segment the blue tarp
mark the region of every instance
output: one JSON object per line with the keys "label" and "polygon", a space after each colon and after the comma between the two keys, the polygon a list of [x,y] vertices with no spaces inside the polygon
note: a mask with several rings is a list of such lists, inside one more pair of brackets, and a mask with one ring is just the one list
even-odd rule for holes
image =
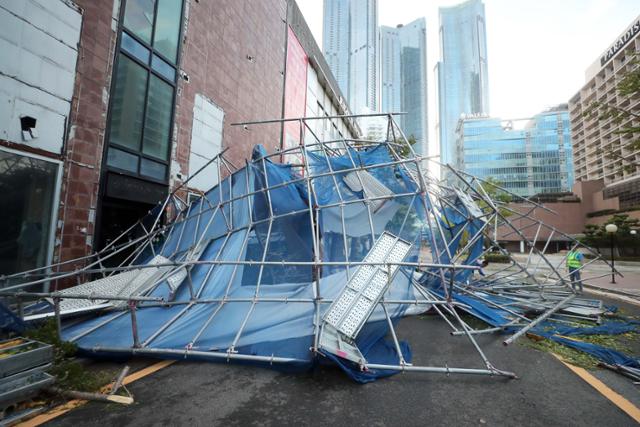
{"label": "blue tarp", "polygon": [[554,325],[554,333],[565,336],[586,335],[614,335],[637,331],[640,330],[640,322],[631,320],[632,321],[620,321],[610,320],[596,326],[575,327],[562,325]]}
{"label": "blue tarp", "polygon": [[633,368],[640,368],[640,359],[631,357],[619,351],[594,344],[562,337],[555,335],[548,335],[547,338],[567,346],[591,355],[608,364],[615,365],[621,365]]}
{"label": "blue tarp", "polygon": [[[246,298],[248,302],[221,302],[163,307],[146,307],[143,302],[137,311],[139,341],[147,348],[227,352],[242,328],[234,350],[241,354],[294,358],[293,369],[308,368],[315,362],[309,348],[313,347],[315,303],[260,302],[254,305],[250,300],[255,296],[262,298],[314,299],[314,272],[311,266],[274,265],[270,266],[246,265],[198,264],[191,271],[192,290],[199,299]],[[264,159],[264,149],[256,146],[252,162],[226,179],[188,207],[184,217],[172,226],[164,241],[156,244],[156,251],[171,260],[181,260],[201,237],[206,245],[200,261],[261,261],[266,252],[266,261],[314,261],[314,253],[307,183],[293,167]],[[342,179],[351,168],[383,164],[392,161],[386,147],[380,146],[370,150],[352,151],[342,157],[327,157],[318,153],[308,153],[311,176],[337,171],[334,176],[325,176],[312,180],[312,204],[320,209],[314,220],[319,222],[320,254],[324,261],[361,261],[381,233],[387,231],[415,244],[406,261],[416,261],[420,247],[420,227],[425,215],[416,193],[418,188],[400,167],[388,166],[367,171],[396,194],[410,194],[387,201],[369,222],[363,193],[349,190]],[[132,346],[131,317],[120,313],[108,313],[64,328],[63,335],[66,340],[75,340],[80,349],[90,352],[99,347],[116,349],[127,355]],[[378,307],[358,337],[357,343],[364,356],[373,363],[398,364],[396,350],[385,341],[388,330],[382,309]],[[335,299],[348,281],[345,266],[317,270],[321,298]],[[411,268],[400,268],[392,283],[388,297],[392,299],[415,299],[410,280]],[[356,381],[367,382],[390,372],[360,372],[358,368],[336,358],[337,363]],[[189,288],[182,284],[174,301],[190,301]],[[169,298],[169,288],[161,283],[149,295]],[[394,320],[404,313],[405,307],[398,305],[390,310]],[[404,342],[405,358],[410,358],[409,346]],[[351,202],[343,207],[331,206],[341,201]],[[219,201],[232,200],[221,208],[217,208]],[[330,305],[321,304],[321,316]],[[270,224],[271,215],[280,216]],[[253,196],[241,197],[254,192]]]}
{"label": "blue tarp", "polygon": [[0,303],[0,330],[7,332],[11,332],[19,334],[23,333],[26,327],[25,323],[21,318],[17,316],[2,303]]}
{"label": "blue tarp", "polygon": [[[640,359],[632,357],[616,350],[570,338],[587,335],[614,335],[640,331],[640,322],[633,320],[610,320],[600,325],[594,326],[573,326],[561,325],[551,321],[544,321],[530,331],[534,334],[539,335],[593,356],[609,364],[619,364],[630,367],[640,368]],[[513,314],[490,303],[505,305],[511,302],[510,309],[523,315],[508,297],[499,297],[478,291],[474,294],[464,294],[456,292],[452,294],[453,300],[466,305],[465,310],[477,318],[494,327],[500,327],[505,325],[516,318]],[[504,333],[515,333],[519,328],[512,326],[505,328]],[[432,286],[431,290],[442,297],[443,293],[441,288]],[[616,307],[608,307],[608,311],[615,312]],[[425,274],[422,283],[427,283]]]}

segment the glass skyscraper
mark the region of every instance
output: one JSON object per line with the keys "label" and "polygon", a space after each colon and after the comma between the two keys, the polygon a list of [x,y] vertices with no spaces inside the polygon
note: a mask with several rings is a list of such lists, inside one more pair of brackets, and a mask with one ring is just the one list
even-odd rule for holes
{"label": "glass skyscraper", "polygon": [[455,133],[458,121],[463,114],[488,114],[489,109],[485,15],[484,5],[481,0],[470,0],[458,5],[439,9],[440,26],[439,30],[440,48],[440,60],[436,67],[438,109],[437,126],[437,133],[439,140],[441,161],[445,163],[456,164]]}
{"label": "glass skyscraper", "polygon": [[350,5],[348,0],[324,0],[323,41],[323,50],[324,56],[344,96],[348,99],[349,77],[349,57]]}
{"label": "glass skyscraper", "polygon": [[397,28],[385,26],[380,26],[381,52],[381,110],[387,112],[396,112],[401,111],[402,78],[401,69],[401,51],[400,39]]}
{"label": "glass skyscraper", "polygon": [[523,129],[513,129],[513,122],[489,117],[475,117],[459,119],[456,131],[457,168],[479,177],[496,179],[505,188],[521,196],[527,197],[543,193],[557,193],[570,191],[574,181],[574,171],[568,110],[565,104],[539,114],[528,120]]}
{"label": "glass skyscraper", "polygon": [[385,112],[394,112],[403,111],[409,114],[398,117],[398,121],[406,135],[415,137],[416,141],[415,147],[417,152],[426,155],[428,144],[427,111],[426,41],[426,24],[424,18],[419,18],[406,25],[399,25],[395,28],[383,26],[380,28],[381,48],[381,110]]}
{"label": "glass skyscraper", "polygon": [[324,0],[323,41],[323,53],[352,111],[356,113],[379,111],[379,81],[380,77],[379,66],[378,0]]}

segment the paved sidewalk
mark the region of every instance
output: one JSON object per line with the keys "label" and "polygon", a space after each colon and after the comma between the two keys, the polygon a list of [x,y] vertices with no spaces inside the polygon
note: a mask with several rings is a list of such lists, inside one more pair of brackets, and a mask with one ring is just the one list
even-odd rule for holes
{"label": "paved sidewalk", "polygon": [[[620,261],[615,262],[616,270],[624,276],[616,275],[616,284],[611,283],[611,267],[603,261],[599,261],[592,264],[587,265],[583,271],[582,276],[586,283],[607,290],[617,291],[640,296],[640,262]],[[536,255],[532,255],[529,265],[530,271],[535,271],[537,277],[543,277],[549,274],[551,270],[548,265],[544,262]],[[559,268],[562,273],[568,275],[564,260],[565,254],[561,253],[559,254],[546,254],[546,257],[555,268]],[[483,269],[487,272],[493,272],[504,268],[506,264],[496,263],[492,263]],[[519,262],[525,265],[527,261],[528,253],[512,253],[512,256]],[[425,247],[421,254],[421,262],[432,262],[430,252]],[[590,261],[586,259],[586,264]]]}
{"label": "paved sidewalk", "polygon": [[640,296],[640,272],[624,272],[624,277],[616,276],[615,279],[616,283],[611,283],[611,276],[601,278],[593,279],[588,283],[599,287],[605,289],[623,292]]}
{"label": "paved sidewalk", "polygon": [[[605,289],[625,292],[640,295],[640,262],[634,262],[624,261],[615,263],[616,270],[621,273],[623,277],[616,275],[616,283],[611,283],[611,267],[607,264],[601,261],[596,262],[592,264],[588,264],[590,260],[585,260],[586,266],[582,272],[582,276],[586,283],[594,285]],[[568,274],[564,262],[564,258],[565,254],[547,254],[546,257],[555,267],[559,266],[561,272]],[[539,262],[537,271],[537,275],[544,275],[549,273],[550,269],[544,262]],[[526,263],[528,254],[513,253],[513,257],[519,262]],[[533,255],[530,262],[530,266],[536,266],[539,260],[539,256]]]}

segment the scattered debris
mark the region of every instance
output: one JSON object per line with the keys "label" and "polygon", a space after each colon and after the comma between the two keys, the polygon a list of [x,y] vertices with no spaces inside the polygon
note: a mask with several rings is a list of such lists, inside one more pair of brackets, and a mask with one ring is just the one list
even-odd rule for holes
{"label": "scattered debris", "polygon": [[607,363],[601,362],[600,361],[599,366],[612,370],[621,374],[634,380],[634,384],[640,384],[640,369],[626,366],[619,364],[611,365]]}
{"label": "scattered debris", "polygon": [[76,359],[77,347],[75,344],[61,340],[58,335],[56,327],[56,323],[54,319],[48,319],[39,325],[39,327],[28,330],[25,334],[30,338],[45,343],[50,344],[53,351],[53,356],[52,365],[46,370],[56,378],[56,387],[67,390],[76,390],[88,392],[94,392],[100,389],[104,385],[108,383],[111,378],[111,374],[103,371],[87,369],[80,361]]}
{"label": "scattered debris", "polygon": [[53,355],[52,346],[41,342],[21,337],[17,337],[0,342],[0,408],[1,414],[0,423],[6,422],[4,418],[21,419],[28,414],[16,408],[21,408],[21,402],[26,401],[39,394],[41,390],[50,385],[55,381],[54,377],[44,371],[51,366]]}
{"label": "scattered debris", "polygon": [[129,392],[123,384],[123,382],[125,378],[129,372],[130,368],[127,364],[122,370],[118,376],[111,389],[109,393],[111,395],[113,395],[118,392],[118,391],[121,387],[126,391],[129,396],[131,396],[130,392]]}
{"label": "scattered debris", "polygon": [[[255,125],[297,120],[302,128],[301,144],[270,155],[258,145],[250,162],[238,169],[220,153],[199,170],[213,165],[228,176],[202,196],[188,203],[180,197],[197,171],[163,200],[161,204],[102,250],[90,256],[0,278],[0,284],[24,283],[3,288],[0,297],[42,300],[20,310],[24,320],[55,316],[55,328],[63,340],[76,344],[82,353],[119,356],[136,355],[229,362],[240,361],[308,370],[318,357],[333,361],[357,382],[367,382],[401,371],[516,377],[514,373],[494,368],[474,339],[475,334],[502,332],[510,334],[505,344],[531,333],[603,358],[605,353],[633,370],[636,362],[622,363],[622,356],[578,343],[562,334],[587,322],[601,333],[611,333],[616,326],[604,320],[611,310],[599,300],[581,297],[564,265],[567,257],[555,266],[546,255],[553,237],[560,235],[572,248],[594,256],[570,275],[582,273],[584,285],[591,280],[584,267],[607,260],[575,239],[533,218],[532,211],[549,209],[488,182],[446,166],[457,182],[443,182],[430,174],[432,160],[417,155],[389,113],[386,142],[379,143],[363,140],[319,140],[306,123],[329,118],[302,118],[236,124]],[[408,343],[398,340],[394,322],[403,316],[422,311],[429,306],[447,322],[455,335],[464,335],[483,360],[482,367],[413,366]],[[495,241],[499,229],[520,237],[528,251],[526,262],[518,261]],[[79,286],[57,292],[26,292],[46,282],[54,289],[72,277],[82,282]],[[491,327],[474,330],[460,317],[462,311],[483,321]],[[526,208],[520,212],[510,209],[503,196],[520,199]],[[486,262],[492,258],[507,262],[485,273]],[[61,317],[82,312],[85,317],[62,324]],[[299,164],[280,164],[275,158],[296,158]],[[111,267],[110,260],[126,253],[125,261]],[[536,230],[532,239],[523,232],[528,229]],[[127,239],[133,229],[139,238]]]}
{"label": "scattered debris", "polygon": [[129,396],[123,396],[111,394],[103,394],[99,393],[83,392],[71,390],[65,390],[57,388],[52,388],[49,390],[53,393],[61,395],[69,398],[87,400],[108,402],[124,404],[128,405],[133,403],[134,399]]}
{"label": "scattered debris", "polygon": [[8,406],[37,394],[39,390],[53,381],[53,377],[43,371],[51,365],[53,357],[52,346],[22,337],[18,337],[0,342],[0,408],[4,409]]}

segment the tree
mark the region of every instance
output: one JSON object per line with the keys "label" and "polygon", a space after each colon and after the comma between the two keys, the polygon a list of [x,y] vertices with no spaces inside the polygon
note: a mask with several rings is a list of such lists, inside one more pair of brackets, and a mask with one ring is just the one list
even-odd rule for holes
{"label": "tree", "polygon": [[488,195],[493,199],[504,203],[508,203],[512,201],[512,197],[509,193],[499,188],[503,185],[502,182],[497,179],[492,177],[489,177],[484,180],[483,184],[483,188]]}
{"label": "tree", "polygon": [[633,218],[629,218],[628,214],[615,214],[604,224],[599,226],[592,224],[585,225],[584,236],[581,240],[584,244],[597,248],[607,248],[611,245],[610,238],[605,228],[607,224],[615,224],[618,228],[616,235],[616,246],[620,248],[632,248],[635,253],[638,245],[638,237],[631,235],[630,230],[640,228],[640,220]]}
{"label": "tree", "polygon": [[411,150],[410,146],[414,146],[417,141],[414,135],[409,135],[406,140],[402,139],[395,139],[395,143],[401,146],[397,148],[398,154],[401,158],[410,158]]}
{"label": "tree", "polygon": [[618,233],[626,235],[630,234],[631,229],[637,229],[640,225],[640,220],[633,218],[629,218],[628,214],[616,214],[612,216],[606,224],[615,224],[618,228]]}
{"label": "tree", "polygon": [[[512,201],[512,196],[507,192],[501,189],[502,183],[494,177],[487,177],[481,185],[484,191],[492,200],[497,202],[498,209],[501,215],[506,218],[511,215],[511,211],[501,206],[506,205]],[[489,207],[482,199],[478,203],[479,207],[484,211]]]}
{"label": "tree", "polygon": [[[635,53],[627,64],[628,70],[622,73],[622,78],[617,82],[616,90],[618,94],[618,98],[625,98],[632,101],[628,104],[633,107],[621,107],[622,102],[612,103],[599,101],[595,101],[590,104],[583,115],[589,118],[596,118],[602,122],[610,120],[615,124],[623,126],[614,133],[624,135],[628,135],[633,138],[623,146],[625,149],[632,153],[640,150],[640,126],[634,126],[632,120],[640,120],[640,107],[634,106],[634,99],[640,97],[640,53]],[[640,169],[640,162],[636,161],[634,154],[628,155],[619,154],[614,150],[609,150],[603,153],[608,158],[620,161],[622,170],[632,173]]]}

